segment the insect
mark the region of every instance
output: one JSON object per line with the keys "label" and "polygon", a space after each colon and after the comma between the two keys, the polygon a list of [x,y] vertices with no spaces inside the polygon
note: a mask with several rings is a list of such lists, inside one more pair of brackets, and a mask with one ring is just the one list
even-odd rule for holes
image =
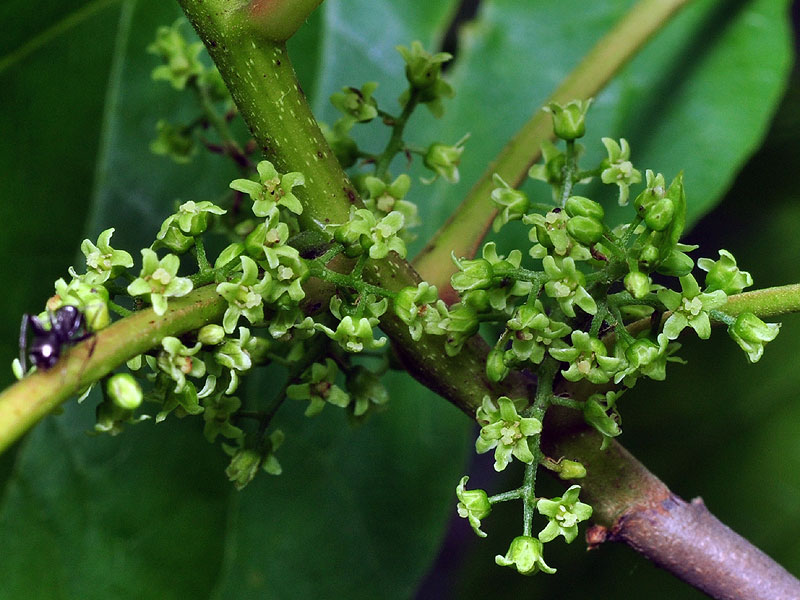
{"label": "insect", "polygon": [[[20,361],[23,372],[27,372],[26,358],[39,369],[45,370],[51,368],[58,360],[64,347],[74,344],[90,337],[92,333],[88,331],[83,313],[76,307],[69,305],[64,305],[54,311],[47,310],[51,328],[46,329],[39,317],[28,314],[23,315],[20,331]],[[32,332],[32,340],[29,348],[28,344],[28,330],[29,326]]]}

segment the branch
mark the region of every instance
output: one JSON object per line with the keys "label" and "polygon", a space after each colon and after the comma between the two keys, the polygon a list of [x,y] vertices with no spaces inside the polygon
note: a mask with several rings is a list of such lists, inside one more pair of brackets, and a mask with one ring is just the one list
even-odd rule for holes
{"label": "branch", "polygon": [[[504,147],[473,186],[459,207],[428,243],[414,260],[414,265],[427,281],[437,286],[443,299],[449,303],[457,301],[449,281],[454,269],[450,256],[451,252],[460,257],[471,257],[475,255],[496,214],[494,206],[489,198],[494,186],[492,178],[496,172],[513,187],[518,187],[526,177],[529,169],[540,157],[542,143],[552,137],[551,116],[538,109],[531,118]],[[604,36],[563,81],[548,100],[563,103],[576,99],[586,99],[598,93],[614,76],[689,0],[641,0],[609,33]]]}

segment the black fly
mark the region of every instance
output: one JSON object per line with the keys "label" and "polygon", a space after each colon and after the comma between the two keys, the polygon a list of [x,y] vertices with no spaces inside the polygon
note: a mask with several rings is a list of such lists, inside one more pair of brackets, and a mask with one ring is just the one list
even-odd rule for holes
{"label": "black fly", "polygon": [[[64,347],[74,344],[88,338],[92,335],[87,328],[84,316],[78,308],[70,305],[64,305],[53,312],[48,310],[50,328],[46,329],[39,317],[28,314],[23,315],[20,331],[20,361],[23,373],[27,372],[26,358],[39,369],[44,370],[51,368],[57,361]],[[29,348],[28,345],[28,326],[32,331],[32,340]]]}

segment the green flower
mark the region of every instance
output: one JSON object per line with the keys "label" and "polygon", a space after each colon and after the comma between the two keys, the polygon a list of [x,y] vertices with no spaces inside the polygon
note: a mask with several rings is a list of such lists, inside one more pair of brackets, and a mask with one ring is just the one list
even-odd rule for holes
{"label": "green flower", "polygon": [[223,327],[228,334],[233,332],[242,313],[252,324],[261,323],[264,319],[263,305],[264,295],[268,292],[272,282],[269,273],[265,273],[262,279],[258,279],[258,267],[252,259],[246,256],[240,257],[242,266],[242,273],[237,282],[224,282],[219,284],[216,289],[217,293],[224,297],[229,304],[223,318]]}
{"label": "green flower", "polygon": [[168,336],[163,338],[161,344],[163,349],[159,353],[157,359],[157,367],[175,382],[174,392],[181,393],[189,385],[185,376],[202,377],[206,371],[205,362],[194,356],[202,349],[202,344],[198,342],[191,348],[184,346],[177,337]]}
{"label": "green flower", "polygon": [[85,255],[88,272],[83,278],[86,283],[95,284],[101,284],[116,277],[123,269],[133,267],[133,259],[127,251],[113,249],[109,243],[115,228],[110,228],[103,231],[98,238],[97,245],[85,238],[81,244],[81,252]]}
{"label": "green flower", "polygon": [[395,313],[409,328],[410,335],[415,342],[421,339],[423,331],[433,335],[442,335],[446,333],[446,328],[444,322],[448,315],[447,307],[438,296],[437,288],[426,282],[422,282],[415,287],[406,287],[399,291],[393,302],[393,308]]}
{"label": "green flower", "polygon": [[161,118],[156,125],[157,136],[150,144],[150,150],[153,154],[170,157],[176,163],[181,164],[185,164],[189,163],[196,152],[196,145],[191,128],[183,125],[174,125]]}
{"label": "green flower", "polygon": [[546,543],[555,539],[558,535],[562,535],[567,543],[571,543],[577,535],[578,531],[577,524],[590,518],[593,512],[591,506],[578,501],[578,497],[581,487],[577,485],[573,485],[566,491],[562,497],[557,497],[550,500],[541,498],[537,503],[537,511],[549,519],[548,525],[539,533],[538,537],[541,542]]}
{"label": "green flower", "polygon": [[496,471],[502,471],[510,463],[512,455],[524,463],[531,463],[534,458],[528,444],[528,438],[541,432],[542,425],[538,419],[531,417],[526,418],[519,415],[513,401],[504,396],[499,397],[495,403],[487,394],[476,414],[476,420],[481,427],[480,434],[476,441],[476,453],[483,454],[494,448],[495,452],[495,460],[494,467]]}
{"label": "green flower", "polygon": [[134,413],[135,409],[126,408],[110,397],[103,400],[96,408],[96,422],[94,428],[94,432],[99,433],[106,433],[113,436],[123,432],[125,424],[134,425],[150,418],[150,415],[141,415],[137,417]]}
{"label": "green flower", "polygon": [[591,252],[586,246],[571,235],[568,229],[568,225],[571,219],[565,211],[559,210],[553,210],[544,215],[536,213],[525,215],[522,219],[524,224],[533,225],[529,232],[529,240],[534,243],[529,252],[532,258],[543,258],[547,255],[551,255],[560,259],[566,257],[579,261],[591,259]]}
{"label": "green flower", "polygon": [[479,326],[479,322],[476,309],[464,302],[460,302],[452,306],[449,311],[447,318],[443,323],[446,330],[445,350],[448,356],[454,356],[458,354],[466,341],[478,332]]}
{"label": "green flower", "polygon": [[531,282],[519,280],[513,276],[513,272],[520,268],[522,253],[516,249],[512,250],[507,257],[498,255],[495,242],[489,242],[483,245],[482,256],[489,264],[494,278],[492,287],[488,290],[488,302],[495,310],[505,310],[511,297],[520,297],[528,295],[533,287]]}
{"label": "green flower", "polygon": [[480,529],[481,520],[490,514],[492,506],[485,491],[480,489],[470,490],[464,489],[469,478],[468,476],[463,476],[456,489],[456,494],[459,501],[457,507],[458,515],[463,518],[467,518],[475,533],[480,537],[485,537],[488,535]]}
{"label": "green flower", "polygon": [[394,251],[403,259],[406,255],[406,246],[402,239],[397,235],[404,225],[404,215],[398,211],[393,211],[379,220],[369,209],[359,209],[352,207],[350,213],[350,220],[346,223],[336,226],[334,238],[345,246],[349,256],[356,256],[367,250],[372,259],[381,259],[386,257],[390,251]]}
{"label": "green flower", "polygon": [[304,414],[309,417],[319,414],[324,408],[326,403],[343,408],[348,406],[351,399],[347,393],[334,383],[338,373],[338,369],[335,362],[330,358],[326,358],[324,363],[314,363],[300,376],[301,383],[288,386],[286,393],[288,398],[299,400],[308,400],[309,404]]}
{"label": "green flower", "polygon": [[460,162],[460,158],[464,150],[464,145],[469,137],[469,133],[459,140],[456,144],[451,146],[440,143],[434,143],[428,149],[423,159],[423,165],[435,173],[431,179],[423,179],[423,183],[432,183],[440,176],[450,183],[458,183],[460,177],[458,169]]}
{"label": "green flower", "polygon": [[721,290],[726,294],[731,295],[741,293],[745,287],[753,286],[753,280],[749,272],[739,270],[732,254],[725,249],[719,250],[720,259],[716,261],[706,258],[700,258],[697,262],[698,267],[707,272],[705,283],[707,292]]}
{"label": "green flower", "polygon": [[378,319],[364,317],[354,318],[347,314],[339,323],[335,331],[322,324],[316,323],[315,328],[325,333],[330,338],[336,341],[348,352],[357,353],[365,349],[370,350],[379,349],[386,344],[388,338],[382,337],[376,341],[373,336],[373,327],[378,324]]}
{"label": "green flower", "polygon": [[128,286],[127,291],[132,296],[147,296],[152,305],[154,312],[158,315],[163,315],[167,309],[167,298],[184,296],[192,291],[193,285],[189,278],[176,276],[180,265],[180,260],[175,254],[168,254],[160,261],[153,250],[145,248],[141,250],[143,258],[143,264],[140,276]]}
{"label": "green flower", "polygon": [[409,234],[406,230],[420,224],[417,206],[412,202],[403,200],[410,188],[411,180],[407,174],[401,174],[393,182],[388,184],[379,178],[371,176],[365,177],[363,185],[367,193],[363,203],[378,218],[382,218],[394,211],[400,212],[403,216],[404,220],[403,228],[397,234],[406,242],[413,240],[414,236]]}
{"label": "green flower", "polygon": [[451,98],[454,94],[454,90],[448,83],[441,78],[441,65],[452,59],[452,55],[445,52],[439,52],[433,55],[427,52],[419,41],[413,41],[410,49],[403,46],[396,47],[406,63],[406,76],[410,84],[410,89],[406,90],[399,98],[400,105],[405,107],[411,96],[411,89],[416,90],[420,102],[426,104],[432,114],[436,117],[442,116],[444,110],[442,101],[444,97]]}
{"label": "green flower", "polygon": [[720,289],[712,292],[701,293],[699,286],[692,274],[680,277],[682,292],[680,293],[667,289],[662,289],[657,292],[658,298],[672,313],[664,324],[663,330],[669,340],[676,339],[684,328],[688,326],[692,327],[701,339],[709,339],[711,331],[709,311],[720,307],[726,303],[727,299],[726,293]]}
{"label": "green flower", "polygon": [[[238,374],[250,370],[253,364],[252,350],[258,349],[260,345],[267,341],[262,338],[252,337],[249,329],[245,327],[239,327],[239,339],[228,339],[222,344],[216,348],[213,355],[216,362],[221,366],[230,370],[230,382],[224,393],[233,394],[238,386]],[[201,391],[199,397],[206,397]]]}
{"label": "green flower", "polygon": [[341,92],[334,93],[330,98],[332,105],[344,114],[346,119],[351,122],[368,122],[378,116],[377,102],[371,97],[378,86],[378,82],[367,82],[360,89],[353,87],[348,87],[342,88]]}
{"label": "green flower", "polygon": [[274,454],[286,438],[281,430],[275,430],[269,437],[264,439],[258,448],[233,447],[223,444],[223,448],[227,454],[231,456],[231,462],[224,472],[237,490],[242,490],[247,484],[253,480],[258,471],[262,470],[272,475],[279,475],[282,471],[280,464]]}
{"label": "green flower", "polygon": [[619,143],[610,138],[601,138],[608,153],[608,159],[603,162],[603,169],[601,173],[601,180],[607,184],[616,184],[619,188],[619,206],[625,206],[628,202],[630,185],[640,183],[642,179],[641,172],[635,169],[630,161],[630,148],[628,142],[622,138]]}
{"label": "green flower", "polygon": [[[54,311],[65,305],[70,305],[79,308],[84,315],[87,328],[95,332],[108,326],[111,322],[108,306],[109,298],[109,293],[103,285],[92,281],[92,276],[82,276],[76,277],[72,269],[73,278],[68,285],[62,277],[55,282],[55,295],[48,300],[46,306],[47,310]],[[50,321],[46,311],[38,317],[46,324]]]}
{"label": "green flower", "polygon": [[647,338],[639,338],[626,348],[621,340],[615,349],[618,356],[623,357],[627,363],[625,369],[618,371],[613,382],[618,383],[623,380],[627,387],[633,387],[638,377],[645,376],[658,381],[663,381],[666,376],[666,362],[683,362],[680,358],[670,356],[680,348],[680,343],[670,343],[669,338],[662,332],[657,337],[657,343]]}
{"label": "green flower", "polygon": [[586,100],[573,100],[564,105],[555,102],[551,102],[542,109],[548,112],[552,115],[554,132],[557,137],[569,141],[585,136],[585,120],[587,112],[593,101],[591,98]]}
{"label": "green flower", "polygon": [[192,201],[187,201],[179,206],[178,212],[168,217],[163,223],[156,237],[159,240],[163,240],[166,236],[169,229],[176,228],[181,232],[189,236],[196,236],[204,232],[207,228],[208,214],[222,215],[227,211],[209,201],[196,202]]}
{"label": "green flower", "polygon": [[365,417],[371,409],[381,407],[387,404],[389,400],[388,391],[376,374],[361,366],[356,366],[347,374],[346,385],[347,390],[353,401],[353,416],[359,418]]}
{"label": "green flower", "polygon": [[621,359],[609,356],[605,346],[599,339],[591,337],[588,333],[580,331],[573,331],[571,335],[572,347],[565,344],[555,345],[549,349],[549,353],[559,361],[569,363],[569,368],[561,372],[565,379],[573,382],[586,379],[595,384],[607,383],[625,363]]}
{"label": "green flower", "polygon": [[749,361],[753,363],[757,362],[763,354],[765,344],[775,339],[779,332],[780,324],[776,323],[766,323],[752,313],[746,312],[739,315],[733,324],[729,326],[728,332],[731,337],[747,354]]}
{"label": "green flower", "polygon": [[254,214],[259,217],[268,217],[277,210],[277,206],[283,206],[295,214],[302,214],[303,210],[302,204],[292,192],[293,187],[304,185],[305,181],[304,175],[299,172],[292,172],[285,174],[279,174],[271,162],[265,160],[256,165],[259,176],[259,183],[249,179],[236,179],[230,183],[230,188],[248,194],[254,202],[252,209]]}
{"label": "green flower", "polygon": [[180,32],[180,27],[184,24],[184,19],[179,19],[171,27],[163,26],[158,28],[155,41],[147,47],[147,52],[160,56],[165,64],[155,68],[152,73],[152,79],[169,81],[176,90],[183,90],[189,81],[202,75],[205,69],[198,57],[203,48],[202,42],[189,43]]}
{"label": "green flower", "polygon": [[474,259],[459,259],[452,255],[452,259],[459,270],[451,276],[451,284],[454,289],[462,294],[474,290],[490,288],[492,284],[494,275],[491,263],[484,258]]}
{"label": "green flower", "polygon": [[599,432],[603,438],[601,445],[601,450],[604,450],[610,442],[610,439],[620,435],[622,431],[619,425],[621,418],[616,408],[616,401],[622,395],[623,391],[609,391],[604,395],[600,393],[594,394],[588,398],[584,406],[583,412],[585,421]]}
{"label": "green flower", "polygon": [[311,337],[315,332],[313,319],[309,316],[306,316],[301,309],[296,306],[289,306],[283,307],[279,306],[269,320],[269,333],[274,339],[286,342],[305,339]]}
{"label": "green flower", "polygon": [[529,206],[529,201],[526,195],[522,191],[514,189],[507,183],[496,172],[493,176],[493,180],[495,187],[490,196],[491,200],[497,207],[499,211],[493,222],[493,231],[498,232],[502,226],[513,220],[521,219],[527,211]]}
{"label": "green flower", "polygon": [[557,301],[565,315],[569,317],[575,317],[574,305],[580,306],[587,314],[594,315],[598,311],[594,298],[584,289],[585,279],[583,274],[577,270],[573,258],[563,258],[560,265],[557,265],[555,259],[548,255],[543,258],[543,268],[549,279],[544,286],[546,294]]}
{"label": "green flower", "polygon": [[543,159],[543,164],[532,165],[528,172],[530,178],[546,182],[553,188],[553,199],[558,200],[558,190],[563,184],[564,168],[566,161],[565,155],[551,141],[547,140],[541,144],[541,151]]}
{"label": "green flower", "polygon": [[553,341],[561,338],[570,333],[571,329],[567,324],[551,320],[546,313],[540,300],[536,300],[533,305],[527,304],[519,307],[506,325],[511,332],[512,345],[510,351],[514,361],[524,361],[529,360],[536,364],[540,364],[544,357],[545,351]]}
{"label": "green flower", "polygon": [[272,248],[265,247],[265,253],[267,257],[267,264],[261,263],[265,270],[265,279],[269,274],[271,278],[271,284],[264,293],[265,301],[272,306],[284,308],[295,306],[305,297],[305,292],[302,287],[302,283],[306,280],[309,274],[309,269],[296,248],[286,245],[279,245]]}
{"label": "green flower", "polygon": [[495,560],[498,565],[513,567],[522,575],[533,575],[540,571],[550,574],[556,573],[556,569],[550,567],[544,562],[543,553],[543,543],[537,539],[530,536],[518,536],[512,541],[506,556],[496,555]]}
{"label": "green flower", "polygon": [[231,417],[241,408],[241,402],[238,398],[219,394],[214,399],[204,403],[204,410],[203,414],[204,422],[204,427],[203,434],[208,441],[213,443],[218,435],[231,439],[238,439],[243,437],[244,433],[241,429],[237,427],[231,422]]}

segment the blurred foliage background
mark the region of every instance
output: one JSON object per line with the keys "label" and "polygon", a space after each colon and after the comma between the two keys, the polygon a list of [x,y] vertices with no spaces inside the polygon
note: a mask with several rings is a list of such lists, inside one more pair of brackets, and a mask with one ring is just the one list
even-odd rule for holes
{"label": "blurred foliage background", "polygon": [[[455,514],[455,484],[468,471],[474,484],[496,492],[516,485],[521,473],[493,474],[490,457],[471,454],[475,430],[457,410],[397,373],[390,380],[390,409],[355,430],[331,407],[313,420],[302,417],[303,406],[287,403],[278,418],[288,440],[278,453],[285,473],[277,479],[263,475],[240,493],[224,479],[225,456],[202,438],[200,422],[144,423],[115,438],[89,437],[96,397],[48,418],[0,461],[0,598],[473,598],[517,592],[563,598],[698,598],[703,597],[622,546],[608,545],[587,555],[581,543],[549,545],[547,559],[560,573],[528,579],[493,564],[521,526],[518,506],[502,506],[484,523],[490,537],[480,541]],[[191,120],[195,112],[192,100],[149,78],[157,59],[144,51],[158,27],[181,16],[176,5],[154,0],[71,0],[34,6],[22,0],[7,0],[0,8],[0,85],[2,89],[0,168],[0,276],[0,365],[17,355],[17,328],[22,312],[38,312],[69,264],[78,261],[80,240],[113,225],[115,246],[134,250],[148,245],[177,200],[215,199],[237,173],[233,166],[202,152],[190,166],[178,165],[148,152],[158,118]],[[602,155],[601,136],[628,138],[636,167],[656,169],[671,177],[684,168],[691,216],[696,225],[687,238],[712,258],[719,247],[730,249],[761,287],[800,281],[800,201],[795,180],[800,152],[800,78],[790,71],[794,50],[788,0],[697,0],[669,25],[596,100],[585,141],[588,165]],[[687,335],[682,353],[689,365],[673,365],[667,384],[641,383],[622,400],[624,444],[683,498],[701,495],[713,513],[795,573],[800,573],[800,405],[800,317],[790,316],[760,363],[752,367],[721,329],[705,344]],[[579,59],[633,3],[629,0],[562,1],[484,0],[473,20],[460,29],[450,76],[457,92],[441,122],[421,111],[410,124],[410,139],[419,145],[454,141],[471,131],[457,186],[419,184],[420,166],[412,164],[412,192],[423,217],[416,249],[443,221],[497,151]],[[419,38],[429,49],[440,46],[460,3],[453,0],[327,0],[289,45],[304,88],[321,120],[336,119],[327,97],[342,86],[378,80],[377,99],[390,113],[403,86],[402,65],[394,47]],[[387,134],[376,125],[357,134],[363,147],[376,149]],[[246,394],[273,394],[276,382],[265,374],[248,383]],[[521,226],[499,240],[506,247],[527,241]],[[584,191],[612,206],[617,188]],[[11,369],[0,370],[0,386],[12,383]],[[550,193],[543,187],[525,184],[532,196]],[[545,480],[544,491],[557,495],[557,484]]]}

